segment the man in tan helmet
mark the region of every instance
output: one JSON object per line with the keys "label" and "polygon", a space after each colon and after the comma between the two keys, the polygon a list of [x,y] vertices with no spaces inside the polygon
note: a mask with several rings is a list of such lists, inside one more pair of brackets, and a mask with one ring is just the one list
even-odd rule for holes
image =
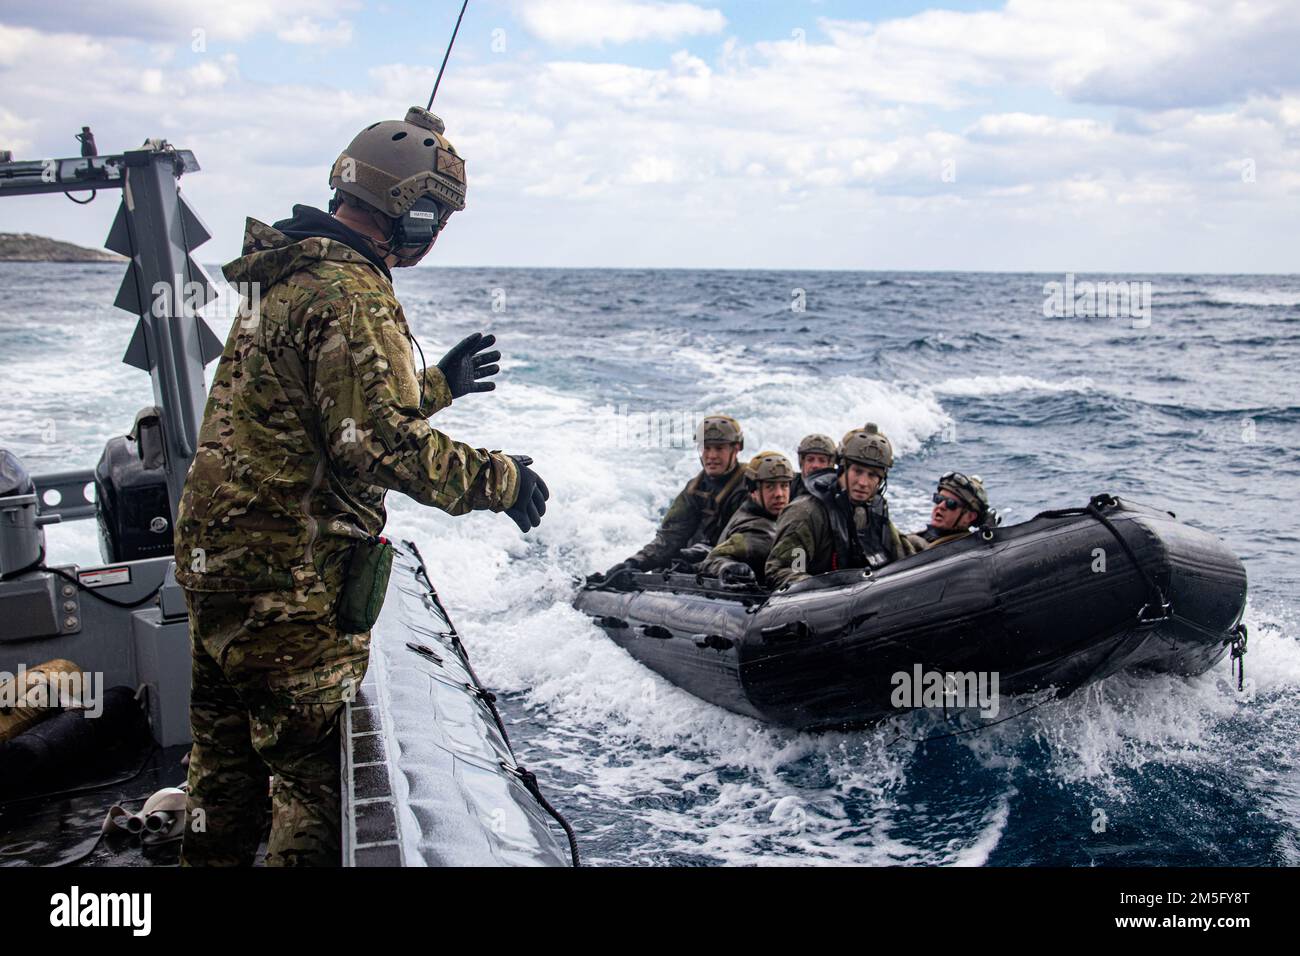
{"label": "man in tan helmet", "polygon": [[790,504],[778,519],[775,541],[765,567],[767,583],[774,588],[791,584],[814,575],[849,568],[878,567],[915,552],[915,546],[904,539],[891,521],[883,492],[893,460],[892,444],[873,422],[845,434],[837,452],[837,470],[821,472],[807,481],[807,493]]}
{"label": "man in tan helmet", "polygon": [[654,539],[633,556],[615,565],[604,573],[607,578],[627,569],[650,570],[666,566],[691,546],[701,546],[704,553],[692,558],[697,562],[716,544],[723,528],[746,499],[743,464],[737,459],[745,441],[740,424],[730,416],[715,415],[704,418],[695,434],[702,470],[688,482],[671,504]]}
{"label": "man in tan helmet", "polygon": [[209,394],[197,448],[179,506],[175,539],[176,575],[188,602],[192,648],[191,753],[183,865],[251,865],[270,813],[267,865],[338,865],[340,844],[339,713],[366,673],[375,607],[352,595],[384,591],[390,554],[383,538],[386,492],[392,489],[456,516],[472,510],[505,511],[525,532],[538,524],[549,492],[526,458],[471,447],[432,429],[425,419],[463,396],[490,390],[497,365],[492,336],[470,335],[432,368],[415,369],[410,329],[392,288],[390,268],[420,262],[465,197],[464,163],[443,136],[441,119],[414,107],[404,120],[373,124],[355,138],[333,166],[331,215],[304,205],[274,227],[249,219],[242,256],[224,267],[227,280],[256,286],[258,304],[233,324]]}
{"label": "man in tan helmet", "polygon": [[978,476],[967,476],[959,472],[949,472],[939,479],[937,491],[933,496],[934,505],[928,526],[920,532],[906,536],[916,550],[924,550],[952,541],[964,539],[978,526],[996,522],[996,514],[990,507],[989,498],[982,481]]}
{"label": "man in tan helmet", "polygon": [[800,441],[797,451],[800,473],[795,479],[791,487],[790,499],[793,500],[806,492],[805,482],[819,472],[834,469],[837,447],[833,439],[823,434],[815,433],[806,436]]}
{"label": "man in tan helmet", "polygon": [[766,560],[775,539],[776,520],[789,503],[791,482],[796,478],[792,467],[786,456],[774,451],[763,451],[750,460],[745,469],[745,484],[749,497],[734,514],[720,535],[719,542],[709,553],[700,567],[700,572],[718,577],[724,583],[756,582],[762,579]]}

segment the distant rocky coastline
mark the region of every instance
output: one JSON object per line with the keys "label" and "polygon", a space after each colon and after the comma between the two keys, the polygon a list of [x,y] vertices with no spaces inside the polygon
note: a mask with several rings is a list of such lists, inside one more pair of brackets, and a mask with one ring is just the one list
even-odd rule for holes
{"label": "distant rocky coastline", "polygon": [[87,248],[42,236],[24,233],[0,233],[0,262],[86,262],[121,261],[123,257],[105,250]]}

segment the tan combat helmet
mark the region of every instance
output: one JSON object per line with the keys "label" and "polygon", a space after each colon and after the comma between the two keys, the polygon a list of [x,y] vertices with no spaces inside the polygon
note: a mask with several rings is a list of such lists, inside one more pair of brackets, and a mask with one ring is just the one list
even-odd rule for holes
{"label": "tan combat helmet", "polygon": [[712,415],[704,418],[698,427],[694,436],[696,445],[701,446],[706,442],[729,443],[736,443],[742,450],[744,446],[743,432],[738,421],[730,416],[720,415]]}
{"label": "tan combat helmet", "polygon": [[967,476],[959,472],[950,472],[939,478],[938,487],[939,491],[947,491],[959,500],[970,510],[976,512],[978,521],[982,523],[987,519],[991,511],[989,498],[981,478],[977,476]]}
{"label": "tan combat helmet", "polygon": [[837,459],[840,464],[851,462],[866,466],[879,468],[887,471],[892,467],[894,458],[892,445],[875,423],[869,422],[862,428],[852,430],[845,434],[837,451]]}
{"label": "tan combat helmet", "polygon": [[797,449],[797,454],[800,460],[807,454],[822,454],[834,459],[837,453],[837,446],[832,438],[824,434],[814,433],[806,436],[801,440]]}
{"label": "tan combat helmet", "polygon": [[466,182],[464,161],[444,135],[445,125],[439,117],[419,107],[410,107],[403,121],[385,121],[374,123],[357,135],[336,160],[329,176],[329,186],[359,199],[392,218],[400,218],[423,196],[431,197],[444,207],[443,222],[454,212],[465,209]]}
{"label": "tan combat helmet", "polygon": [[773,451],[762,451],[756,455],[747,463],[745,471],[746,483],[752,487],[760,482],[771,481],[793,481],[795,474],[790,462],[783,454]]}

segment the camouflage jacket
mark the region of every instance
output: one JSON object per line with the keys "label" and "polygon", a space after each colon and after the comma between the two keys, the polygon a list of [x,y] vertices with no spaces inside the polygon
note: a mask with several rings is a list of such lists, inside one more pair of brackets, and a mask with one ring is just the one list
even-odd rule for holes
{"label": "camouflage jacket", "polygon": [[275,228],[249,219],[242,256],[222,270],[230,282],[256,284],[258,303],[233,325],[215,373],[194,458],[178,510],[175,541],[178,583],[195,591],[338,590],[353,543],[384,529],[386,491],[394,490],[455,515],[477,509],[504,510],[515,503],[518,468],[507,456],[458,443],[430,427],[424,418],[451,404],[451,394],[439,369],[429,367],[422,381],[415,370],[407,323],[387,275],[369,259],[335,238],[291,240]]}
{"label": "camouflage jacket", "polygon": [[[790,501],[807,493],[806,482],[802,473],[796,474],[791,486],[790,497]],[[829,471],[834,471],[833,467],[814,471],[810,478]]]}
{"label": "camouflage jacket", "polygon": [[917,552],[917,548],[900,534],[889,517],[887,503],[879,494],[864,505],[853,505],[840,488],[835,473],[828,471],[812,477],[806,484],[807,491],[784,509],[776,524],[776,537],[765,566],[766,584],[775,588],[835,570],[880,565]]}
{"label": "camouflage jacket", "polygon": [[967,538],[971,532],[970,528],[945,531],[928,526],[920,532],[905,535],[905,538],[917,552],[929,549],[948,542]]}
{"label": "camouflage jacket", "polygon": [[716,545],[723,528],[748,497],[744,487],[744,463],[738,461],[731,473],[712,480],[702,471],[691,479],[671,504],[654,539],[632,558],[644,569],[663,567],[673,560],[682,549],[701,542]]}
{"label": "camouflage jacket", "polygon": [[765,562],[775,540],[776,518],[751,499],[746,500],[735,513],[719,536],[719,542],[708,555],[700,567],[699,572],[716,576],[724,565],[733,561],[750,564],[759,579],[763,577]]}

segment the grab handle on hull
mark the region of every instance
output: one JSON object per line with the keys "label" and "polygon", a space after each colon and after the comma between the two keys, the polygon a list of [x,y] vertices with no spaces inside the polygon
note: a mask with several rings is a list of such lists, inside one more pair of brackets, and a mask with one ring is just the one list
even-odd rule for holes
{"label": "grab handle on hull", "polygon": [[608,615],[597,618],[598,625],[607,629],[626,629],[630,626],[627,621]]}
{"label": "grab handle on hull", "polygon": [[635,629],[637,634],[640,636],[658,639],[671,639],[673,635],[672,631],[661,626],[655,625],[638,625]]}
{"label": "grab handle on hull", "polygon": [[760,634],[765,643],[783,643],[803,640],[811,636],[812,631],[806,622],[798,620],[761,628]]}
{"label": "grab handle on hull", "polygon": [[731,649],[734,645],[733,641],[721,635],[715,634],[696,634],[692,636],[695,644],[699,649],[710,648],[717,650],[722,651]]}

